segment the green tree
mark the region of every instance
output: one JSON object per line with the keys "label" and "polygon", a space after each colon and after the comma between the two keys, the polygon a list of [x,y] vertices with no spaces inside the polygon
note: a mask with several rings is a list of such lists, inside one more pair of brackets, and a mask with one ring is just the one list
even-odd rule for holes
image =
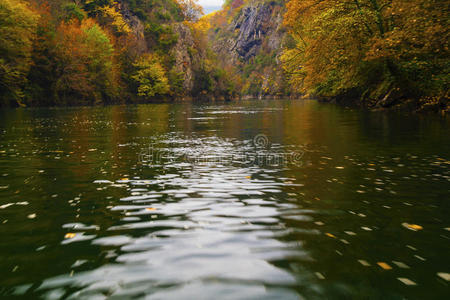
{"label": "green tree", "polygon": [[135,82],[137,86],[137,95],[143,97],[153,97],[156,95],[164,95],[169,93],[170,89],[169,83],[164,69],[161,64],[160,59],[154,55],[148,54],[141,57],[133,64],[136,70],[132,77],[131,77]]}
{"label": "green tree", "polygon": [[23,105],[24,91],[27,81],[26,77],[30,69],[33,40],[36,34],[36,28],[39,17],[25,2],[18,0],[0,0],[0,96],[1,98],[0,105],[14,105],[16,104]]}

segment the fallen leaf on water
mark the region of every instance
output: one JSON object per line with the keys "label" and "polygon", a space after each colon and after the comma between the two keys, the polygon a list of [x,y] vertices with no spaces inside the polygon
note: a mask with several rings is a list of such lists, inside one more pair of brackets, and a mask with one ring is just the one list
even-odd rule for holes
{"label": "fallen leaf on water", "polygon": [[341,166],[337,166],[339,167],[336,167],[336,169],[343,169],[345,168]]}
{"label": "fallen leaf on water", "polygon": [[412,286],[417,285],[415,282],[407,278],[396,278],[400,281],[406,285]]}
{"label": "fallen leaf on water", "polygon": [[426,261],[426,259],[418,255],[415,255],[413,256],[422,261]]}
{"label": "fallen leaf on water", "polygon": [[149,208],[145,208],[147,209],[145,210],[152,211],[156,210],[156,208],[150,207]]}
{"label": "fallen leaf on water", "polygon": [[378,265],[385,270],[391,270],[392,268],[391,266],[384,262],[377,262]]}
{"label": "fallen leaf on water", "polygon": [[368,261],[362,260],[358,260],[359,263],[366,267],[372,266],[369,264],[371,263],[366,262]]}
{"label": "fallen leaf on water", "polygon": [[15,204],[16,203],[8,203],[3,205],[2,206],[1,204],[0,209],[4,209]]}
{"label": "fallen leaf on water", "polygon": [[337,237],[332,234],[330,233],[325,233],[328,237],[335,238]]}
{"label": "fallen leaf on water", "polygon": [[251,176],[246,176],[247,179],[251,179]]}
{"label": "fallen leaf on water", "polygon": [[74,233],[67,233],[65,236],[66,239],[70,239],[75,237],[77,235]]}
{"label": "fallen leaf on water", "polygon": [[422,226],[415,224],[402,223],[402,226],[410,230],[415,231],[422,230],[423,228]]}
{"label": "fallen leaf on water", "polygon": [[319,278],[317,279],[324,280],[325,278],[326,277],[322,274],[318,272],[315,273],[315,275]]}
{"label": "fallen leaf on water", "polygon": [[409,266],[408,266],[402,262],[395,261],[391,261],[400,268],[407,269],[409,269]]}
{"label": "fallen leaf on water", "polygon": [[436,274],[438,275],[438,276],[447,281],[450,281],[450,273],[440,272]]}

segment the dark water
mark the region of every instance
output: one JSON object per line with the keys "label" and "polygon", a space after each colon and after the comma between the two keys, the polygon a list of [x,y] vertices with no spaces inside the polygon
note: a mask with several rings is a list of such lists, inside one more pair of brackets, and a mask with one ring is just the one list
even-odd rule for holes
{"label": "dark water", "polygon": [[256,101],[228,104],[168,104],[58,109],[8,110],[0,113],[0,297],[62,299],[127,299],[131,298],[172,299],[443,299],[449,296],[450,250],[450,120],[436,116],[407,116],[357,111],[309,101]]}

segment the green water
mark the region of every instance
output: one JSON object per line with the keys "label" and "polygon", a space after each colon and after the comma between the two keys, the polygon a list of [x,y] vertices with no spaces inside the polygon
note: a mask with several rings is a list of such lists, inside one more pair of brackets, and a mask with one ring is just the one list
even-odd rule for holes
{"label": "green water", "polygon": [[60,299],[132,299],[445,299],[450,293],[448,277],[450,270],[450,120],[441,117],[364,112],[311,101],[250,101],[225,104],[198,104],[188,103],[56,109],[21,109],[0,111],[0,297]]}

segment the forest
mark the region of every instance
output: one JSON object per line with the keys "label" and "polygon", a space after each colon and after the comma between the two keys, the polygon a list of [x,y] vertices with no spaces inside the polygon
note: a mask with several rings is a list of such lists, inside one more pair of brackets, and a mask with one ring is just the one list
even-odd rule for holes
{"label": "forest", "polygon": [[60,106],[142,102],[192,98],[197,99],[205,98],[230,100],[245,97],[309,97],[370,107],[385,107],[408,106],[448,110],[449,60],[449,2],[438,0],[301,0],[279,1],[255,0],[227,0],[220,11],[203,16],[202,9],[194,0],[84,0],[67,1],[46,0],[0,0],[0,106]]}

